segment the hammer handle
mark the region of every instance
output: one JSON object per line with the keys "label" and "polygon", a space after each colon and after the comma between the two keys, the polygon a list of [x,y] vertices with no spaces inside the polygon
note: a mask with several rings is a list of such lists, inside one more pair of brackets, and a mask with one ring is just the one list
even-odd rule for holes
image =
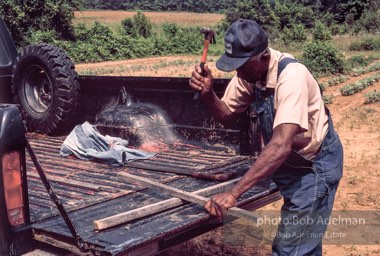
{"label": "hammer handle", "polygon": [[[193,100],[197,101],[198,100],[200,99],[200,93],[199,91],[195,91],[193,98]],[[205,74],[204,65],[205,67],[205,62],[201,62],[200,65],[201,71],[201,75],[204,76]],[[207,56],[207,51],[206,54]]]}
{"label": "hammer handle", "polygon": [[202,62],[200,64],[201,71],[201,75],[204,76],[205,76],[205,67],[204,69],[205,64],[206,63]]}
{"label": "hammer handle", "polygon": [[[206,62],[208,50],[210,44],[210,40],[205,40],[204,42],[204,46],[203,53],[201,59],[200,67],[201,69],[201,75],[203,76],[205,75],[204,66]],[[200,91],[199,93],[198,91],[194,93],[193,100],[199,100],[200,98]]]}
{"label": "hammer handle", "polygon": [[201,60],[201,63],[205,64],[206,62],[208,50],[210,42],[209,40],[205,40],[204,43],[204,48]]}

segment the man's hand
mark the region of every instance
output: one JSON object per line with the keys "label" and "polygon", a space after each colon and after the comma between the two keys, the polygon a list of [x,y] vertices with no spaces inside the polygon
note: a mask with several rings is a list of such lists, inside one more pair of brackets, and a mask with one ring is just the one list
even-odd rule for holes
{"label": "man's hand", "polygon": [[220,122],[227,127],[231,126],[233,124],[237,121],[240,116],[238,113],[234,113],[228,108],[227,104],[220,99],[215,93],[213,89],[213,77],[209,68],[206,63],[204,67],[204,73],[201,69],[200,64],[196,64],[194,68],[192,75],[189,81],[189,86],[193,89],[200,92],[202,103],[204,103],[215,119]]}
{"label": "man's hand", "polygon": [[214,196],[204,205],[205,209],[212,215],[218,217],[219,221],[223,221],[222,220],[224,214],[227,210],[235,205],[237,200],[232,195],[229,191],[225,193],[221,193]]}
{"label": "man's hand", "polygon": [[203,75],[199,64],[196,64],[192,73],[192,76],[189,81],[189,86],[193,89],[201,92],[201,94],[208,92],[212,90],[213,81],[213,77],[211,73],[211,70],[208,68],[207,63],[204,67],[204,70]]}

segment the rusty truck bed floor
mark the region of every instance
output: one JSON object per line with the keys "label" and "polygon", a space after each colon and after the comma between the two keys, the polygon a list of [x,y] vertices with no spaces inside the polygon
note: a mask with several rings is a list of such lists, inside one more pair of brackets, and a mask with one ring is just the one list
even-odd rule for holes
{"label": "rusty truck bed floor", "polygon": [[[219,182],[202,180],[183,175],[162,172],[171,168],[177,168],[201,170],[213,166],[227,171],[231,169],[238,170],[240,175],[248,169],[251,163],[249,158],[236,155],[221,148],[195,148],[189,145],[183,145],[175,150],[167,149],[160,153],[153,159],[135,162],[129,166],[119,167],[77,159],[59,157],[59,150],[64,138],[60,137],[51,137],[35,134],[28,134],[28,138],[57,195],[69,212],[76,229],[84,240],[106,255],[115,255],[167,238],[209,222],[210,217],[200,205],[188,204],[103,231],[96,232],[93,227],[93,221],[170,198],[151,189],[142,188],[117,177],[117,172],[124,171],[155,180],[190,192],[214,185]],[[70,232],[44,187],[33,164],[27,154],[27,169],[31,218],[34,232],[36,239],[58,245],[58,241],[69,244],[73,242]],[[241,198],[239,205],[251,203],[276,192],[276,186],[268,179],[252,189]]]}

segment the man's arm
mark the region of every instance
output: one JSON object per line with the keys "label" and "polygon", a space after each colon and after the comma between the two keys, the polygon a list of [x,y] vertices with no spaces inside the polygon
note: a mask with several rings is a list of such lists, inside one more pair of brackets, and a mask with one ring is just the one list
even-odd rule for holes
{"label": "man's arm", "polygon": [[224,102],[218,98],[213,89],[213,77],[210,70],[206,64],[203,76],[201,74],[201,70],[199,64],[197,64],[193,72],[192,71],[192,76],[189,82],[190,87],[195,90],[200,91],[202,101],[207,107],[213,117],[224,125],[229,126],[233,124],[238,120],[239,116],[238,114],[232,113]]}
{"label": "man's arm", "polygon": [[293,141],[295,136],[300,130],[299,126],[295,124],[281,124],[274,129],[272,138],[268,144],[266,145],[258,158],[246,174],[242,178],[233,188],[231,192],[234,197],[238,198],[247,191],[253,186],[260,182],[263,178],[267,177],[280,167],[285,161],[291,152],[292,146]]}
{"label": "man's arm", "polygon": [[293,140],[295,135],[300,132],[300,127],[295,124],[280,124],[274,129],[272,138],[268,144],[266,145],[258,158],[247,172],[233,188],[228,192],[216,195],[206,203],[205,208],[211,213],[209,214],[217,216],[220,218],[223,216],[223,212],[236,204],[236,200],[253,186],[260,182],[263,178],[267,177],[283,164],[291,152]]}

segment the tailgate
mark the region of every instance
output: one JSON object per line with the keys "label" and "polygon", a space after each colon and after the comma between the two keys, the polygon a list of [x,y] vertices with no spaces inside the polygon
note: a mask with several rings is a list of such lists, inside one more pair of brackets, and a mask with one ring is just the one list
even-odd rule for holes
{"label": "tailgate", "polygon": [[[212,166],[220,170],[237,171],[241,175],[247,170],[252,163],[250,158],[235,155],[224,148],[210,147],[196,147],[189,145],[168,149],[160,153],[153,159],[133,162],[128,166],[118,167],[76,159],[61,158],[58,153],[64,138],[32,134],[28,134],[30,142],[55,191],[65,207],[68,211],[77,231],[85,242],[91,245],[93,252],[99,255],[123,255],[127,253],[134,255],[153,254],[181,241],[191,238],[218,226],[205,211],[202,206],[198,206],[190,203],[102,231],[94,231],[93,221],[134,209],[170,198],[151,189],[138,187],[117,177],[118,172],[123,171],[149,178],[186,191],[191,192],[217,184],[219,182],[202,180],[183,175],[161,172],[175,168],[200,170]],[[81,254],[75,247],[75,242],[54,204],[49,197],[30,159],[27,159],[30,208],[32,224],[35,239]],[[254,187],[240,199],[238,205],[243,208],[255,209],[279,199],[279,195],[273,182],[266,180]]]}

